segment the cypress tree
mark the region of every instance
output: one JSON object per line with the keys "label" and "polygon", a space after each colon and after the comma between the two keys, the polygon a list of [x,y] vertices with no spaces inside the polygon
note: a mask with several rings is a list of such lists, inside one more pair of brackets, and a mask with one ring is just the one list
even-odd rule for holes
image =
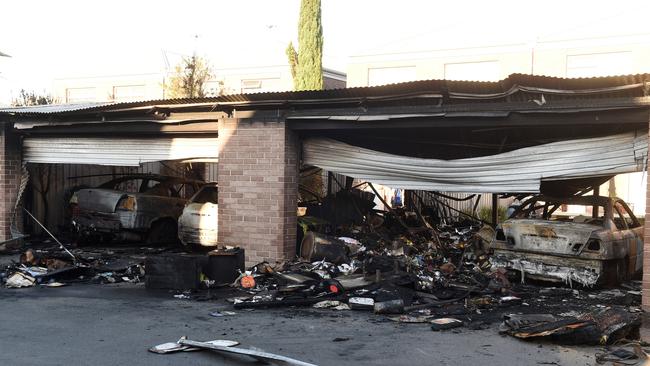
{"label": "cypress tree", "polygon": [[322,65],[322,59],[323,37],[321,19],[321,0],[302,0],[299,21],[298,35],[299,49],[297,55],[291,43],[287,49],[287,54],[292,70],[295,70],[294,85],[295,90],[319,90],[323,89]]}

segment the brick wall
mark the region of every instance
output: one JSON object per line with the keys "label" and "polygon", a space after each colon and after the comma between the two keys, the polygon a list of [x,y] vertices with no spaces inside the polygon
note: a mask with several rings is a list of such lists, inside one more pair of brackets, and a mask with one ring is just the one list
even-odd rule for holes
{"label": "brick wall", "polygon": [[296,215],[298,178],[298,138],[286,126],[284,122],[237,119],[227,119],[219,122],[219,134],[220,148],[218,170],[219,182],[219,243],[240,246],[246,249],[246,264],[250,265],[263,261],[273,262],[295,256],[295,248],[297,221]]}
{"label": "brick wall", "polygon": [[[643,280],[642,287],[643,291],[641,303],[644,311],[650,311],[650,179],[647,179],[646,186],[645,220],[643,235]],[[648,171],[650,174],[650,164],[648,164]],[[648,159],[649,163],[650,159]]]}
{"label": "brick wall", "polygon": [[18,187],[20,183],[21,149],[21,145],[20,138],[11,132],[10,124],[5,124],[0,121],[0,187],[3,194],[2,199],[0,199],[0,242],[11,238],[10,226],[13,215],[15,200],[17,196]]}

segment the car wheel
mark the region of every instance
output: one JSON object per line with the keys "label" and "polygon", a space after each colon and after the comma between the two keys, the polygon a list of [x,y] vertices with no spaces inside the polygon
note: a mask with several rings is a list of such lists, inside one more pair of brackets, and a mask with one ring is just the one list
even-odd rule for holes
{"label": "car wheel", "polygon": [[164,219],[153,223],[149,232],[147,236],[147,244],[154,245],[170,245],[178,243],[177,224],[174,220],[168,219]]}

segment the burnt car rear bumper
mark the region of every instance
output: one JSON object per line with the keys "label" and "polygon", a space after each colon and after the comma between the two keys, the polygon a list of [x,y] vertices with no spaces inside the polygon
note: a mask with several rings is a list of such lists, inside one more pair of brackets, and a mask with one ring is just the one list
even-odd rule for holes
{"label": "burnt car rear bumper", "polygon": [[114,214],[107,214],[96,213],[92,214],[84,214],[73,217],[74,226],[80,231],[105,232],[107,233],[120,231],[122,228],[122,224],[119,216]]}
{"label": "burnt car rear bumper", "polygon": [[526,252],[518,252],[503,250],[495,250],[493,255],[490,259],[491,264],[495,267],[505,268],[521,272],[521,277],[554,282],[561,282],[570,285],[578,283],[584,286],[594,286],[602,283],[604,279],[608,278],[608,261],[575,257],[566,257]]}
{"label": "burnt car rear bumper", "polygon": [[99,236],[108,239],[131,240],[142,240],[144,234],[147,230],[143,227],[137,225],[138,221],[136,214],[126,211],[115,213],[101,213],[97,212],[89,213],[80,213],[74,216],[72,220],[75,228],[80,236],[85,238]]}
{"label": "burnt car rear bumper", "polygon": [[184,245],[193,244],[197,244],[203,246],[218,246],[218,230],[214,229],[202,229],[179,225],[179,238]]}

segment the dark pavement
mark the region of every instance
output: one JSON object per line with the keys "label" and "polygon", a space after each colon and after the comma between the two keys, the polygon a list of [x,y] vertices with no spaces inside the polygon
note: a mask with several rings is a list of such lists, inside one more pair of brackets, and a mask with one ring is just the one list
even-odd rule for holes
{"label": "dark pavement", "polygon": [[[398,324],[367,312],[324,310],[300,308],[246,311],[235,310],[236,316],[212,317],[208,313],[218,310],[233,310],[224,300],[205,302],[175,299],[171,293],[146,291],[142,284],[125,284],[103,285],[77,284],[60,288],[0,289],[0,365],[240,365],[255,365],[260,363],[244,356],[225,356],[207,351],[160,355],[147,352],[148,348],[156,344],[173,341],[184,335],[193,340],[227,339],[242,342],[241,346],[278,354],[321,365],[539,365],[594,365],[597,347],[566,347],[522,341],[499,335],[496,323],[489,329],[434,332],[425,324]],[[349,340],[334,342],[335,337]]]}

